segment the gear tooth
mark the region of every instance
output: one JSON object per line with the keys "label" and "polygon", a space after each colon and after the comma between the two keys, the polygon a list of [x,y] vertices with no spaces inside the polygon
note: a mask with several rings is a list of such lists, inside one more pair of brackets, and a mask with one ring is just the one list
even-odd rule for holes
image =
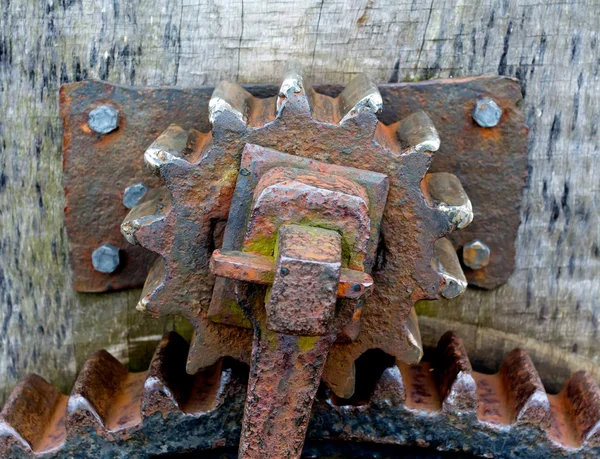
{"label": "gear tooth", "polygon": [[66,435],[64,420],[64,414],[68,397],[62,394],[54,387],[38,375],[32,374],[21,380],[12,392],[0,414],[0,438],[9,436],[8,440],[0,441],[0,456],[8,455],[12,445],[16,443],[26,450],[39,454],[49,453],[60,448],[64,442]]}
{"label": "gear tooth", "polygon": [[218,355],[217,354],[214,349],[205,347],[202,337],[195,328],[192,336],[190,348],[187,359],[186,370],[188,374],[195,374],[199,371],[212,365],[220,358],[224,356]]}
{"label": "gear tooth", "polygon": [[169,413],[181,410],[191,386],[192,377],[185,372],[185,360],[190,347],[187,343],[179,334],[170,331],[162,338],[153,355],[145,382],[141,405],[142,417],[148,417],[157,412],[165,416]]}
{"label": "gear tooth", "polygon": [[595,447],[600,446],[600,389],[593,379],[590,374],[584,371],[579,371],[571,376],[566,385],[563,391],[566,395],[567,403],[572,416],[578,438],[581,443]]}
{"label": "gear tooth", "polygon": [[283,81],[280,87],[277,99],[277,117],[281,116],[286,104],[292,100],[303,105],[306,111],[311,112],[311,108],[313,104],[314,92],[311,85],[304,76],[300,65],[296,61],[292,61],[286,64]]}
{"label": "gear tooth", "polygon": [[457,255],[452,243],[446,238],[439,238],[434,245],[434,257],[432,261],[432,265],[444,281],[441,287],[440,292],[443,297],[448,299],[455,298],[463,294],[468,285],[467,280],[463,272]]}
{"label": "gear tooth", "polygon": [[349,83],[338,97],[340,117],[339,124],[343,124],[350,119],[355,117],[363,112],[376,114],[382,110],[383,104],[382,97],[377,87],[368,75],[362,73],[357,76]]}
{"label": "gear tooth", "polygon": [[506,357],[500,370],[500,374],[508,395],[509,405],[512,410],[512,418],[519,423],[524,422],[538,424],[545,428],[549,428],[551,421],[551,416],[549,400],[539,376],[531,360],[523,349],[515,349]]}
{"label": "gear tooth", "polygon": [[423,350],[416,312],[413,307],[409,313],[405,321],[397,325],[403,329],[397,331],[398,338],[387,336],[370,336],[368,343],[362,342],[359,336],[356,342],[336,344],[331,348],[323,374],[323,380],[338,398],[349,398],[354,394],[355,384],[355,362],[362,354],[371,349],[379,349],[394,357],[400,362],[415,364],[419,362],[423,355]]}
{"label": "gear tooth", "polygon": [[420,153],[426,151],[434,152],[438,150],[440,146],[440,137],[432,121],[424,111],[419,111],[401,120],[398,124],[396,132],[397,137],[400,142],[402,149],[413,149]]}
{"label": "gear tooth", "polygon": [[[354,361],[346,359],[340,365],[335,368],[328,368],[327,363],[323,373],[322,379],[337,397],[345,399],[349,398],[354,394],[355,388],[356,370]],[[329,353],[331,354],[336,351],[334,346]]]}
{"label": "gear tooth", "polygon": [[155,173],[160,175],[160,170],[163,165],[173,162],[179,158],[183,158],[187,148],[190,132],[185,130],[177,124],[171,124],[166,130],[162,132],[144,153],[144,160],[147,166]]}
{"label": "gear tooth", "polygon": [[135,308],[141,312],[147,313],[154,317],[162,317],[172,312],[170,311],[164,311],[161,305],[165,304],[164,300],[169,296],[165,292],[165,284],[166,270],[164,258],[158,257],[154,262],[150,269],[139,300]]}
{"label": "gear tooth", "polygon": [[434,361],[435,367],[435,376],[442,404],[442,409],[448,412],[467,412],[476,417],[478,407],[476,382],[472,374],[472,368],[462,341],[455,332],[447,332],[439,340]]}
{"label": "gear tooth", "polygon": [[95,426],[100,435],[110,437],[111,434],[141,425],[141,396],[145,373],[129,373],[119,361],[106,351],[97,351],[85,363],[82,371],[76,381],[68,401],[66,425],[67,433],[69,437],[85,432],[90,426]]}
{"label": "gear tooth", "polygon": [[405,383],[398,365],[393,365],[385,369],[376,384],[369,403],[376,406],[379,404],[392,404],[392,406],[403,406],[406,402],[406,390]]}
{"label": "gear tooth", "polygon": [[449,173],[430,173],[425,175],[422,184],[423,191],[428,202],[446,215],[451,230],[462,229],[469,225],[473,219],[473,211],[471,202],[457,177]]}
{"label": "gear tooth", "polygon": [[218,361],[206,370],[195,375],[191,375],[186,372],[186,359],[189,349],[188,343],[178,334],[174,332],[169,332],[162,338],[153,356],[144,384],[141,406],[142,416],[145,418],[159,412],[165,417],[170,413],[182,412],[188,414],[196,415],[209,412],[215,409],[223,399],[222,394],[223,386],[228,382],[228,371],[222,369],[222,360]]}
{"label": "gear tooth", "polygon": [[[85,363],[82,371],[76,381],[68,401],[67,430],[70,437],[81,424],[93,424],[103,429],[107,429],[107,422],[110,409],[120,387],[128,372],[118,360],[106,351],[102,350],[94,353]],[[82,422],[84,418],[87,422]]]}
{"label": "gear tooth", "polygon": [[139,244],[155,252],[163,254],[163,244],[162,223],[171,209],[171,195],[165,187],[150,190],[142,201],[135,205],[121,224],[121,232],[127,241],[133,244]]}
{"label": "gear tooth", "polygon": [[213,365],[220,359],[224,357],[230,357],[244,363],[250,363],[250,357],[252,345],[252,338],[253,334],[252,330],[235,327],[230,327],[213,323],[204,313],[200,313],[197,317],[193,319],[194,330],[187,362],[187,373],[194,374]]}
{"label": "gear tooth", "polygon": [[407,347],[400,352],[396,353],[393,353],[394,357],[403,362],[409,364],[415,364],[420,362],[423,356],[423,348],[417,313],[413,307],[409,313],[406,320],[403,325],[407,342]]}
{"label": "gear tooth", "polygon": [[253,96],[240,85],[226,81],[223,81],[215,88],[209,102],[209,119],[213,127],[218,119],[224,115],[229,114],[242,123],[245,127],[248,123],[250,117],[250,113],[252,105]]}

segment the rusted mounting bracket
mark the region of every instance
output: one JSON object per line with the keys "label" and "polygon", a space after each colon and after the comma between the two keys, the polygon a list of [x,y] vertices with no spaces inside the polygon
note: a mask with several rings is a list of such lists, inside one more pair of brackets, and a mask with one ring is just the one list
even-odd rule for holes
{"label": "rusted mounting bracket", "polygon": [[[192,128],[202,132],[209,132],[208,103],[215,88],[131,88],[100,82],[86,81],[61,86],[61,111],[64,129],[64,182],[66,199],[65,220],[71,246],[71,260],[75,290],[85,292],[98,292],[142,286],[156,255],[143,247],[127,244],[118,227],[129,211],[123,203],[125,189],[141,182],[152,188],[158,186],[159,180],[144,167],[143,152],[172,122],[187,130]],[[441,142],[430,168],[430,172],[450,172],[459,178],[473,205],[475,220],[469,227],[449,237],[460,255],[465,244],[479,240],[490,249],[489,264],[479,269],[463,268],[470,285],[490,289],[507,281],[514,267],[516,235],[520,221],[519,205],[527,168],[526,127],[520,105],[522,100],[518,80],[497,76],[482,77],[378,85],[384,104],[379,119],[388,126],[420,110],[425,110],[438,130]],[[90,112],[103,105],[118,109],[117,128],[106,134],[98,134],[89,127]],[[91,258],[94,250],[107,243],[119,249],[119,265],[112,273],[103,273],[94,269]],[[481,127],[473,118],[478,100],[493,99],[503,112],[496,126],[489,128]],[[251,94],[262,98],[276,96],[280,87],[269,85],[244,86]],[[342,92],[340,85],[315,85],[316,92],[334,96]],[[353,147],[344,152],[349,156],[359,154]]]}

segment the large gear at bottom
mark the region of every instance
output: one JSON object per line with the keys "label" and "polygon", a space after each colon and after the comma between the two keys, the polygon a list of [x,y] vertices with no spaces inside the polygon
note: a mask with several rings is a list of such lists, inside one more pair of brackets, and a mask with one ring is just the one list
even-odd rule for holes
{"label": "large gear at bottom", "polygon": [[[209,104],[212,131],[204,133],[171,125],[145,152],[145,162],[163,179],[164,187],[154,190],[131,211],[121,226],[126,239],[161,255],[149,272],[138,308],[154,316],[181,314],[196,328],[187,362],[187,371],[192,374],[213,364],[222,357],[228,356],[249,363],[252,344],[252,331],[233,294],[210,273],[209,264],[213,251],[221,246],[223,230],[230,214],[237,211],[231,205],[238,175],[249,172],[240,166],[243,149],[250,144],[315,161],[384,174],[389,178],[389,188],[378,241],[370,241],[374,246],[373,255],[365,261],[364,271],[371,274],[376,288],[369,298],[355,302],[352,317],[329,352],[322,379],[338,397],[347,398],[354,394],[355,361],[369,349],[379,349],[403,362],[416,364],[423,355],[414,305],[417,301],[456,296],[466,289],[466,281],[453,248],[444,236],[469,224],[472,219],[471,205],[458,180],[449,173],[427,174],[433,153],[439,148],[440,139],[429,117],[421,111],[390,126],[379,122],[376,115],[382,106],[382,98],[376,86],[364,75],[359,75],[335,98],[315,92],[298,71],[289,71],[276,98],[259,99],[234,83],[223,82],[215,90]],[[214,289],[221,289],[223,300],[211,306]]]}
{"label": "large gear at bottom", "polygon": [[[440,340],[429,361],[416,365],[393,364],[385,369],[371,356],[368,360],[369,373],[360,375],[370,380],[369,390],[351,400],[340,400],[328,391],[323,391],[315,401],[303,457],[324,457],[402,457],[405,452],[396,445],[413,445],[422,447],[422,457],[439,457],[439,451],[453,451],[478,457],[544,459],[556,458],[591,459],[600,456],[600,390],[589,373],[580,371],[572,375],[558,394],[547,394],[530,358],[523,350],[515,349],[506,358],[496,374],[479,373],[472,368],[462,342],[454,332],[448,332]],[[70,395],[64,395],[38,375],[25,376],[14,389],[0,413],[0,458],[42,457],[55,459],[79,457],[144,458],[183,454],[200,456],[210,452],[231,453],[239,440],[241,419],[247,384],[247,370],[231,362],[222,362],[194,376],[185,373],[185,354],[189,346],[182,337],[171,331],[160,341],[147,372],[131,373],[106,351],[97,351],[84,364]],[[340,448],[328,452],[327,441]],[[374,448],[358,455],[360,446]]]}

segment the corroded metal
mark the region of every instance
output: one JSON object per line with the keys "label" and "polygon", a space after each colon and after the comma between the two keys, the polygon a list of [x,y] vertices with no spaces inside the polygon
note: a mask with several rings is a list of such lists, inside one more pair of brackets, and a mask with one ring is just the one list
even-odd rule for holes
{"label": "corroded metal", "polygon": [[[402,455],[393,445],[412,445],[424,451],[455,451],[480,457],[511,458],[594,458],[600,456],[600,390],[588,373],[580,372],[573,374],[558,395],[546,394],[529,357],[521,350],[512,351],[497,374],[484,374],[473,371],[463,346],[456,334],[450,332],[442,337],[430,361],[415,365],[395,364],[372,371],[373,389],[361,400],[343,400],[326,391],[316,397],[308,427],[306,455],[325,456],[327,441],[341,441],[348,445],[382,444],[391,458]],[[231,449],[238,445],[248,371],[232,362],[221,362],[194,377],[185,373],[186,342],[173,332],[162,338],[147,372],[129,374],[108,352],[98,352],[86,364],[70,396],[63,395],[39,376],[29,375],[17,385],[0,413],[0,456],[8,458],[36,457],[53,458],[93,457],[140,458],[191,452],[197,457],[210,450]]]}
{"label": "corroded metal", "polygon": [[[160,205],[149,199],[134,207],[121,226],[124,237],[159,254],[148,277],[137,309],[154,315],[183,314],[196,329],[188,359],[188,373],[194,373],[227,356],[248,362],[250,327],[253,332],[250,379],[240,445],[242,459],[263,456],[299,458],[312,404],[321,380],[339,397],[351,397],[355,389],[355,361],[369,349],[380,349],[405,362],[416,363],[422,354],[420,338],[408,316],[417,300],[456,296],[464,291],[464,276],[448,274],[461,270],[460,265],[434,248],[437,240],[473,221],[471,204],[457,179],[449,173],[426,175],[433,153],[439,146],[439,138],[431,120],[423,111],[388,127],[374,117],[381,110],[382,98],[376,86],[365,76],[360,76],[335,98],[316,93],[295,70],[285,78],[277,97],[259,100],[240,87],[226,82],[217,87],[208,106],[213,129],[208,134],[171,124],[144,153],[145,162],[163,180],[166,191],[156,196],[170,195],[170,205]],[[217,247],[215,229],[227,219],[221,249],[274,258],[275,270],[272,281],[265,272],[266,262],[244,272],[238,265],[230,277],[214,279],[208,265]],[[372,275],[375,288],[371,297],[337,300],[342,268]],[[221,251],[211,265],[216,269]],[[249,282],[258,277],[261,281],[254,285]]]}
{"label": "corroded metal", "polygon": [[243,421],[239,452],[241,458],[261,458],[266,455],[279,458],[295,458],[300,456],[313,403],[321,378],[327,355],[337,335],[332,323],[334,319],[342,256],[341,237],[337,232],[320,228],[289,225],[278,228],[277,269],[273,285],[268,294],[265,309],[259,301],[249,307],[249,317],[254,327],[254,340],[249,381]]}
{"label": "corroded metal", "polygon": [[[439,136],[429,117],[422,111],[389,127],[379,122],[374,114],[381,110],[381,94],[366,76],[357,77],[336,99],[317,93],[295,71],[285,79],[277,98],[257,99],[242,88],[225,82],[217,87],[209,104],[210,134],[171,124],[145,152],[145,162],[160,176],[170,198],[170,206],[141,202],[122,223],[123,236],[161,255],[149,274],[137,309],[154,315],[183,314],[196,329],[188,359],[188,372],[195,373],[227,355],[248,362],[250,327],[253,332],[250,379],[240,446],[241,458],[263,456],[299,458],[312,403],[321,380],[339,397],[351,397],[355,389],[355,361],[368,350],[380,349],[405,362],[416,363],[422,354],[420,339],[408,319],[417,300],[456,296],[464,291],[464,276],[448,274],[461,271],[460,264],[434,249],[437,240],[473,221],[471,204],[457,179],[448,173],[427,175],[433,151],[439,147]],[[215,228],[227,219],[221,249],[274,258],[275,271],[271,282],[261,261],[256,268],[241,270],[238,264],[228,278],[213,278],[208,265],[216,248]],[[342,268],[372,275],[374,287],[372,297],[337,300]],[[220,251],[211,266],[219,265]]]}
{"label": "corroded metal", "polygon": [[[440,137],[427,113],[419,110],[389,126],[376,119],[384,101],[378,89],[365,75],[357,77],[336,98],[316,91],[295,70],[287,75],[276,97],[258,98],[240,86],[225,82],[216,88],[207,107],[212,129],[208,134],[173,122],[162,132],[143,154],[146,163],[162,182],[135,205],[120,227],[124,238],[159,254],[148,274],[137,309],[155,316],[182,314],[195,328],[186,368],[190,375],[208,369],[225,356],[250,364],[251,368],[239,449],[241,457],[300,457],[313,401],[322,380],[331,392],[332,401],[354,397],[357,359],[375,348],[394,357],[400,366],[417,363],[423,354],[413,305],[418,301],[459,296],[468,285],[451,241],[443,237],[472,223],[473,207],[458,178],[448,172],[428,173],[434,151],[440,147]],[[130,379],[101,354],[89,364],[109,367],[107,385],[96,388],[94,396],[82,396],[95,410],[94,416],[74,422],[87,428],[100,420],[111,435],[118,430],[110,406],[103,404],[110,392],[125,393],[117,398],[131,410],[135,403],[127,394],[133,394],[140,381]],[[425,400],[426,387],[406,395],[407,405]],[[416,386],[425,381],[425,374],[412,370]],[[75,386],[83,394],[93,380]],[[136,414],[127,412],[126,422],[137,423]],[[532,403],[531,413],[539,413],[538,396]],[[523,376],[520,372],[508,384],[520,384]]]}
{"label": "corroded metal", "polygon": [[338,287],[342,262],[342,241],[339,232],[316,227],[284,225],[279,228],[276,251],[277,257],[275,278],[265,301],[266,325],[270,330],[291,335],[312,336],[331,334],[331,324],[335,315]]}
{"label": "corroded metal", "polygon": [[[240,286],[226,279],[214,291],[211,307],[215,320],[226,325],[236,325],[225,320],[235,313],[231,305],[239,305],[254,329],[254,336],[249,385],[240,441],[240,458],[264,457],[293,458],[300,456],[312,405],[331,346],[356,308],[355,302],[337,301],[339,293],[348,293],[344,286],[351,278],[373,280],[363,271],[365,263],[374,258],[375,248],[369,241],[371,235],[377,236],[387,192],[387,178],[364,170],[364,175],[373,179],[367,188],[348,178],[357,175],[357,171],[341,167],[333,168],[326,163],[312,162],[313,168],[282,167],[282,161],[264,161],[268,151],[259,146],[246,146],[241,164],[250,168],[246,174],[240,174],[231,207],[237,210],[226,226],[226,247],[243,238],[242,252],[230,251],[227,265],[219,249],[212,254],[211,265],[214,273],[226,278],[244,282]],[[350,288],[356,300],[369,290],[355,281]],[[257,173],[256,152],[263,156],[264,173]],[[256,279],[258,285],[271,284],[267,292],[249,286]],[[294,162],[294,158],[272,151],[274,157]],[[369,195],[380,200],[371,205]],[[345,281],[341,283],[342,265],[345,272]],[[230,314],[223,316],[217,313],[228,309]],[[248,220],[244,228],[237,220]]]}
{"label": "corroded metal", "polygon": [[[218,249],[213,252],[211,260],[211,270],[216,276],[264,285],[271,285],[274,281],[276,269],[273,258],[249,252],[235,251],[226,251]],[[370,293],[373,288],[373,279],[369,274],[362,272],[341,267],[339,283],[337,287],[337,298],[358,299]]]}
{"label": "corroded metal", "polygon": [[435,242],[434,249],[434,257],[433,261],[434,265],[444,280],[444,285],[441,290],[441,295],[445,298],[454,298],[462,294],[467,289],[467,281],[461,268],[459,259],[450,241],[446,238],[442,238]]}
{"label": "corroded metal", "polygon": [[[86,81],[61,86],[61,112],[64,127],[65,219],[70,240],[75,289],[79,291],[105,291],[142,285],[156,255],[139,246],[127,245],[119,231],[119,225],[128,212],[121,202],[122,192],[126,187],[142,181],[151,188],[157,186],[158,180],[143,168],[143,153],[158,135],[174,122],[186,131],[190,129],[207,132],[211,129],[208,107],[213,88],[178,89],[174,88],[130,88],[99,82]],[[479,239],[490,247],[492,255],[488,267],[466,273],[469,283],[486,288],[493,288],[505,282],[513,269],[515,250],[514,243],[520,219],[518,204],[525,177],[527,129],[519,107],[521,96],[518,81],[509,78],[494,76],[472,78],[378,85],[384,105],[378,119],[389,126],[424,109],[437,128],[441,142],[430,168],[431,172],[451,172],[459,178],[471,200],[476,219],[467,229],[449,236],[457,250],[473,239]],[[119,110],[119,128],[102,138],[88,127],[88,116],[92,110],[107,103]],[[123,252],[123,263],[114,273],[104,274],[94,270],[90,259],[92,251],[105,242],[113,244]],[[503,111],[501,122],[493,129],[480,128],[471,118],[476,101],[491,96]],[[274,86],[247,86],[246,91],[257,101],[279,94],[281,88]],[[275,104],[283,112],[287,99],[287,89],[293,94],[299,79],[288,78],[289,82]],[[344,89],[334,85],[317,85],[310,93],[336,95]],[[346,155],[359,155],[359,144],[343,148]],[[299,148],[290,140],[284,152],[295,153]],[[404,141],[405,135],[398,125],[398,138]],[[264,105],[273,116],[278,108]],[[433,149],[436,139],[429,139],[429,148]]]}

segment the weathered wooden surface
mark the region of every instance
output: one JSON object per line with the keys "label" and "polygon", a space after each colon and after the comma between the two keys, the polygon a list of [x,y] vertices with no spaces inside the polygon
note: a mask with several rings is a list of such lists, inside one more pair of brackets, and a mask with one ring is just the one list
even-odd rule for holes
{"label": "weathered wooden surface", "polygon": [[357,72],[366,70],[379,82],[498,73],[521,78],[530,135],[530,176],[522,201],[523,222],[519,233],[517,268],[508,284],[493,292],[469,291],[464,298],[446,303],[420,305],[426,344],[432,344],[448,327],[462,328],[470,355],[493,367],[505,350],[489,343],[509,343],[526,347],[554,389],[565,377],[551,369],[554,363],[589,369],[597,376],[600,357],[597,341],[600,310],[600,221],[598,209],[600,173],[598,124],[600,120],[600,5],[597,0],[558,2],[423,0],[396,2],[389,0],[236,1],[142,0],[0,0],[0,404],[18,378],[33,370],[67,391],[78,366],[92,350],[104,347],[134,368],[142,368],[162,330],[175,327],[174,321],[144,321],[134,309],[138,291],[104,295],[76,295],[71,289],[63,211],[64,200],[61,181],[61,128],[58,110],[58,86],[63,82],[92,78],[133,85],[203,85],[229,79],[244,83],[276,82],[286,60],[296,57],[316,82],[346,82]]}

